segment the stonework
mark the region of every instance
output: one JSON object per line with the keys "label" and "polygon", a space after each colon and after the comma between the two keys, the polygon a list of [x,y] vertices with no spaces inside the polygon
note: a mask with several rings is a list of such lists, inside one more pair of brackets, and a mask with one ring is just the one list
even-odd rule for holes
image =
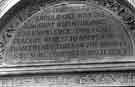
{"label": "stonework", "polygon": [[87,60],[91,62],[94,61],[94,62],[99,60],[100,59],[108,59],[111,57],[118,57],[133,56],[133,47],[132,42],[126,31],[126,27],[118,21],[119,20],[115,18],[115,15],[94,4],[85,4],[87,3],[81,4],[82,3],[77,4],[76,2],[72,3],[73,2],[66,4],[65,3],[61,3],[53,7],[53,6],[43,9],[29,18],[22,24],[20,24],[17,30],[15,35],[13,36],[13,40],[9,42],[7,49],[4,56],[7,63],[15,64],[16,63],[29,63],[36,62],[55,63],[64,62],[62,63],[80,61],[79,64],[82,61]]}
{"label": "stonework", "polygon": [[[50,6],[49,4],[53,2],[45,2],[41,0],[35,2],[36,4],[31,3],[20,11],[16,12],[15,16],[4,26],[3,32],[1,38],[1,57],[5,65],[6,64],[18,64],[23,63],[21,64],[36,63],[47,63],[45,64],[52,63],[62,63],[60,62],[71,63],[69,62],[78,63],[84,62],[91,63],[98,62],[102,63],[102,61],[107,62],[121,61],[134,61],[134,23],[135,19],[133,14],[130,9],[125,7],[119,3],[115,0],[107,0],[99,1],[95,0],[83,1],[61,1],[56,4]],[[102,21],[101,24],[97,22]],[[100,59],[101,61],[97,61]],[[50,3],[47,5],[45,4]]]}
{"label": "stonework", "polygon": [[[121,0],[68,0],[26,0],[22,1],[12,0],[17,3],[15,6],[11,6],[10,10],[5,13],[1,13],[4,7],[0,8],[0,15],[5,15],[0,17],[0,81],[0,87],[96,87],[105,86],[110,87],[129,86],[135,86],[135,72],[133,71],[135,68],[135,8],[129,3],[125,0],[121,1]],[[0,3],[4,3],[10,2],[10,0],[4,0]]]}
{"label": "stonework", "polygon": [[0,87],[96,87],[105,86],[109,87],[115,86],[113,87],[128,86],[134,86],[135,84],[135,73],[133,72],[88,72],[90,73],[87,72],[83,73],[62,73],[52,74],[30,75],[14,76],[0,78]]}

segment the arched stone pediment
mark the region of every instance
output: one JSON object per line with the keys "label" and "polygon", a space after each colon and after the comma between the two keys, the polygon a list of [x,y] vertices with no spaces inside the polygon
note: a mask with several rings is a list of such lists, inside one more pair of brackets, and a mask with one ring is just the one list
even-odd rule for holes
{"label": "arched stone pediment", "polygon": [[125,1],[111,0],[96,0],[74,1],[67,0],[61,1],[46,1],[42,0],[28,1],[18,1],[16,0],[10,5],[7,4],[11,1],[5,0],[6,5],[1,12],[0,16],[1,18],[0,24],[1,32],[0,37],[1,43],[0,41],[1,47],[1,66],[4,67],[6,73],[8,73],[11,68],[11,72],[15,73],[14,68],[20,72],[22,70],[25,72],[39,72],[38,70],[39,66],[43,72],[61,71],[69,71],[98,70],[104,70],[108,69],[112,70],[119,69],[133,69],[135,59],[134,58],[134,35],[135,37],[134,31],[135,25],[134,8],[130,4]]}
{"label": "arched stone pediment", "polygon": [[105,87],[135,86],[135,46],[135,12],[134,3],[133,5],[127,0],[0,0],[0,87],[95,87],[100,86]]}
{"label": "arched stone pediment", "polygon": [[103,60],[107,62],[110,62],[113,58],[117,60],[122,59],[125,57],[129,56],[133,56],[133,45],[131,37],[129,34],[129,31],[126,25],[121,21],[117,15],[107,10],[103,7],[97,5],[91,2],[87,4],[86,2],[82,3],[78,2],[65,2],[63,3],[57,4],[53,6],[47,7],[42,9],[38,12],[34,14],[18,26],[14,35],[13,36],[12,40],[10,40],[4,55],[5,58],[7,63],[19,64],[24,63],[24,64],[33,62],[36,63],[44,63],[44,62],[48,64],[55,63],[71,63],[71,62],[75,63],[79,63],[88,61],[88,63],[95,62],[95,61],[100,62]]}

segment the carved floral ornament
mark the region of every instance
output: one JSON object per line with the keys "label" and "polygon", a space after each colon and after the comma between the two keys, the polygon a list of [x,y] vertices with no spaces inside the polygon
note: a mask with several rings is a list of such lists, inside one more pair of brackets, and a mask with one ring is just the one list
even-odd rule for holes
{"label": "carved floral ornament", "polygon": [[[35,2],[38,4],[34,5],[33,4],[34,2],[30,4],[29,6],[25,7],[23,7],[25,8],[21,10],[23,11],[18,11],[16,15],[13,16],[13,19],[9,20],[9,22],[3,27],[2,28],[2,32],[0,40],[1,40],[0,43],[0,49],[1,59],[5,61],[4,57],[6,56],[3,56],[9,44],[11,39],[12,39],[14,35],[17,31],[18,27],[20,27],[21,24],[24,23],[31,17],[44,9],[49,6],[53,4],[51,3],[57,3],[55,4],[60,3],[60,4],[62,3],[63,5],[73,3],[70,1],[65,1],[67,0],[63,1],[64,0],[59,1],[51,0],[51,1],[49,0],[45,2],[44,0],[36,0]],[[125,31],[129,32],[127,33],[132,35],[130,36],[132,39],[132,43],[133,45],[135,41],[134,36],[135,38],[135,16],[134,16],[132,11],[127,7],[118,2],[118,0],[85,0],[83,1],[79,1],[76,3],[80,3],[81,2],[81,4],[73,4],[76,5],[86,5],[84,4],[88,5],[88,3],[94,3],[94,4],[102,7],[106,9],[119,17],[119,20],[122,20],[122,23],[126,26],[128,30]],[[13,2],[13,5],[17,3],[18,2],[20,1],[14,0],[11,0],[16,2]],[[4,17],[3,14],[2,16]],[[6,3],[6,0],[5,1]],[[8,0],[7,1],[8,3]]]}

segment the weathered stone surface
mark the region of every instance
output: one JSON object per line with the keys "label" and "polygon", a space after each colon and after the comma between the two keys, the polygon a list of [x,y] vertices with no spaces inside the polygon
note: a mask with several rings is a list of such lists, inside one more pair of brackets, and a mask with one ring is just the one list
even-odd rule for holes
{"label": "weathered stone surface", "polygon": [[116,86],[134,86],[135,84],[135,73],[133,72],[98,72],[94,73],[90,72],[92,73],[68,73],[70,74],[65,73],[53,74],[31,75],[16,76],[8,77],[4,77],[0,78],[0,87],[88,87],[107,86],[107,87],[112,86],[118,87]]}
{"label": "weathered stone surface", "polygon": [[131,4],[135,7],[135,0],[128,0]]}
{"label": "weathered stone surface", "polygon": [[104,8],[92,3],[87,4],[85,3],[62,3],[55,6],[48,7],[44,9],[43,9],[29,18],[23,23],[19,26],[11,42],[9,42],[9,45],[4,55],[6,59],[5,61],[10,64],[31,63],[37,62],[54,63],[68,62],[68,63],[72,62],[76,62],[79,63],[85,61],[93,62],[107,59],[111,57],[112,59],[116,57],[133,56],[133,45],[131,39],[128,34],[126,30],[127,27],[116,17],[118,16],[114,14]]}
{"label": "weathered stone surface", "polygon": [[[0,69],[0,75],[11,74],[20,74],[33,73],[37,72],[39,73],[48,72],[52,72],[56,74],[44,74],[9,76],[0,76],[0,87],[79,87],[110,86],[135,86],[135,72],[128,72],[130,71],[122,72],[85,72],[85,70],[110,70],[111,68],[115,69],[120,70],[124,67],[128,67],[126,69],[134,68],[134,58],[135,28],[135,22],[134,15],[125,7],[116,2],[116,0],[86,0],[89,2],[66,2],[51,6],[50,8],[45,5],[53,0],[44,1],[47,0],[34,0],[36,3],[39,2],[38,5],[43,5],[42,7],[40,6],[29,5],[28,8],[24,8],[12,18],[13,17],[9,17],[13,20],[7,22],[3,29],[4,29],[0,37],[0,64],[4,64]],[[80,71],[84,73],[56,73],[56,72]],[[33,14],[35,14],[31,17],[29,17]],[[51,64],[49,66],[45,64]],[[55,63],[57,65],[52,65]],[[26,66],[21,66],[23,64]],[[38,13],[37,11],[40,9]],[[36,14],[33,13],[37,12]]]}
{"label": "weathered stone surface", "polygon": [[2,32],[0,32],[0,63],[1,67],[0,71],[2,75],[8,74],[23,73],[45,72],[74,71],[96,70],[129,69],[133,69],[135,65],[134,63],[135,59],[134,57],[135,51],[134,53],[135,33],[135,18],[131,8],[127,5],[126,0],[88,0],[84,1],[62,0],[24,0],[8,12],[0,21],[0,27]]}

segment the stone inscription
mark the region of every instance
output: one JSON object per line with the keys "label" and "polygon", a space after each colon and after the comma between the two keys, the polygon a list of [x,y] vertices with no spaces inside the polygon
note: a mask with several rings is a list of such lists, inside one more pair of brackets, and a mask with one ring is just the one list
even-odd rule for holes
{"label": "stone inscription", "polygon": [[30,75],[7,77],[1,77],[0,80],[0,87],[91,87],[96,86],[94,87],[101,86],[108,86],[106,87],[113,86],[134,86],[135,84],[135,73],[133,72],[99,72],[95,73],[80,73],[60,74],[61,73],[57,74],[35,75]]}
{"label": "stone inscription", "polygon": [[9,63],[18,63],[35,62],[44,61],[56,63],[61,61],[82,60],[85,58],[91,59],[96,57],[101,57],[124,56],[132,56],[133,51],[132,47],[132,43],[128,34],[125,30],[125,26],[120,22],[109,12],[95,5],[92,5],[88,6],[85,4],[64,4],[66,5],[62,5],[46,8],[48,9],[44,9],[39,12],[35,14],[24,22],[18,29],[8,48],[5,53],[6,61]]}

